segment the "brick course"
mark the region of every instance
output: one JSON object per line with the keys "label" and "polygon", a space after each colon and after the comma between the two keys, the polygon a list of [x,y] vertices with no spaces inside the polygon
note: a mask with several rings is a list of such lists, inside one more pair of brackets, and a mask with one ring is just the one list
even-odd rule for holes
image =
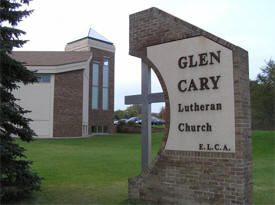
{"label": "brick course", "polygon": [[79,71],[74,71],[57,74],[55,76],[55,80],[54,103],[54,118],[53,137],[73,137],[82,136],[82,109],[83,103],[82,105],[83,99],[83,70],[77,70]]}
{"label": "brick course", "polygon": [[[152,8],[147,10],[130,15],[130,43],[129,54],[141,58],[149,65],[153,68],[159,79],[163,89],[165,98],[167,117],[167,127],[161,147],[156,158],[147,169],[138,176],[129,179],[129,198],[156,202],[162,204],[253,204],[252,163],[252,141],[250,127],[250,101],[248,67],[248,54],[245,50],[188,23],[166,13],[156,8]],[[164,149],[168,135],[170,119],[170,110],[167,89],[157,69],[146,56],[146,47],[159,44],[192,37],[201,35],[206,37],[232,50],[233,57],[234,92],[235,114],[235,133],[236,153],[217,153],[203,152],[181,151],[170,151]]]}

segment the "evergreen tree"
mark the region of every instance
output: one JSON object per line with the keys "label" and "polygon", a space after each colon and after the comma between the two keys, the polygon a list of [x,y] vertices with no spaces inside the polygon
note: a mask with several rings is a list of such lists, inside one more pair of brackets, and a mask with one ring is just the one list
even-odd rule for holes
{"label": "evergreen tree", "polygon": [[250,81],[251,99],[252,122],[252,129],[261,129],[274,130],[275,128],[275,72],[275,63],[272,59],[267,62],[266,66],[262,67],[262,73],[258,74],[258,75],[255,81]]}
{"label": "evergreen tree", "polygon": [[30,15],[32,11],[28,10],[20,10],[21,7],[29,4],[29,0],[0,0],[0,66],[0,90],[1,94],[0,103],[1,107],[0,114],[0,130],[1,170],[1,176],[0,180],[1,186],[1,190],[0,195],[2,203],[20,199],[29,196],[33,190],[40,190],[40,184],[41,178],[30,171],[30,164],[33,162],[25,160],[24,149],[17,144],[15,139],[11,136],[18,136],[21,140],[29,142],[33,140],[34,132],[29,126],[31,120],[25,117],[25,114],[29,112],[17,104],[17,100],[12,93],[13,90],[18,89],[20,84],[26,84],[36,82],[37,80],[33,72],[27,70],[22,63],[15,60],[10,56],[14,47],[21,48],[26,41],[19,39],[20,35],[25,34],[25,32],[15,28],[23,18]]}

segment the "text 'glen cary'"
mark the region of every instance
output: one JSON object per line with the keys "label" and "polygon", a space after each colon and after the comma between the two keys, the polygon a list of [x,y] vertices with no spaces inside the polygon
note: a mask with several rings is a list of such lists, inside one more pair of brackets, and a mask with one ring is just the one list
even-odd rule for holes
{"label": "text 'glen cary'", "polygon": [[190,68],[204,66],[209,65],[207,64],[212,65],[216,62],[216,63],[220,63],[220,55],[221,51],[215,51],[217,52],[201,53],[196,56],[198,57],[194,57],[194,55],[184,56],[180,57],[178,61],[178,64],[179,68],[183,69],[188,67]]}
{"label": "text 'glen cary'", "polygon": [[209,77],[202,77],[195,80],[193,79],[189,80],[185,79],[179,81],[178,84],[178,90],[181,92],[189,92],[201,90],[201,91],[206,90],[213,89],[215,90],[219,88],[219,86],[218,84],[221,77],[222,76],[211,76]]}

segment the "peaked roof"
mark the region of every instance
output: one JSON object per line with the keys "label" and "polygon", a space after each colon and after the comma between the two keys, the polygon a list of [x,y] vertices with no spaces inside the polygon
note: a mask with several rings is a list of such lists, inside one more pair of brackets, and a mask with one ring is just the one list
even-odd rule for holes
{"label": "peaked roof", "polygon": [[81,51],[16,51],[12,52],[12,57],[18,61],[23,62],[28,66],[52,66],[68,64],[81,62],[86,61],[89,59],[92,54],[91,52]]}
{"label": "peaked roof", "polygon": [[102,35],[97,32],[91,28],[89,30],[88,37],[98,40],[109,43],[113,44],[112,42]]}
{"label": "peaked roof", "polygon": [[82,33],[82,37],[78,38],[77,39],[73,41],[68,43],[69,44],[76,42],[83,39],[88,38],[95,40],[100,41],[104,43],[106,43],[112,45],[113,45],[113,43],[105,37],[93,29],[91,27],[88,32],[88,33],[87,37],[85,33],[84,37]]}

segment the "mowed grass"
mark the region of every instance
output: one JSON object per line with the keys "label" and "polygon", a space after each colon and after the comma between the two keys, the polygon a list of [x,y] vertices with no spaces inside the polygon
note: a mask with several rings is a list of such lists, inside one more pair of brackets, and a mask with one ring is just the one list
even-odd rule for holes
{"label": "mowed grass", "polygon": [[[21,203],[26,204],[130,204],[136,204],[137,203],[128,201],[128,178],[139,175],[141,168],[141,138],[140,134],[117,134],[110,136],[95,136],[91,138],[79,139],[40,139],[30,143],[20,143],[27,150],[26,154],[28,158],[34,162],[32,166],[34,171],[40,176],[44,178],[41,187],[43,191],[34,193],[32,199]],[[163,133],[154,133],[152,136],[152,155],[155,156],[161,144]]]}
{"label": "mowed grass", "polygon": [[253,148],[252,146],[253,154],[253,179],[254,187],[253,185],[254,193],[254,203],[261,205],[275,205],[275,131],[252,131],[253,141]]}
{"label": "mowed grass", "polygon": [[[128,177],[136,176],[140,173],[141,165],[141,138],[140,134],[118,134],[110,136],[96,136],[91,138],[79,139],[40,139],[30,143],[24,143],[20,141],[20,144],[27,149],[26,156],[34,162],[32,169],[44,178],[41,188],[42,192],[35,192],[30,200],[24,201],[20,204],[138,204],[138,202],[133,202],[128,200]],[[253,163],[254,197],[254,203],[259,205],[266,204],[275,204],[274,198],[275,196],[274,184],[275,160],[274,149],[275,131],[253,131]],[[152,136],[152,157],[154,157],[160,147],[163,135],[162,133],[154,133]]]}

